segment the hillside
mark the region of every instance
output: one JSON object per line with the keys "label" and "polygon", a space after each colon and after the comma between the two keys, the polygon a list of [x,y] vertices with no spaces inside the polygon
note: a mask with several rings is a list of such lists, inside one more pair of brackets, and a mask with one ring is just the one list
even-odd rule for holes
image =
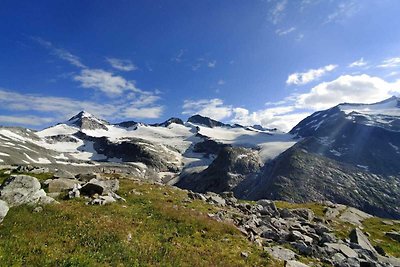
{"label": "hillside", "polygon": [[[158,183],[150,183],[133,177],[116,175],[103,175],[100,181],[118,181],[117,194],[122,197],[119,201],[101,204],[100,200],[107,198],[97,194],[85,197],[66,198],[69,190],[54,187],[61,180],[43,172],[42,174],[29,174],[37,177],[49,196],[54,196],[59,203],[43,204],[24,204],[11,207],[0,226],[0,265],[5,266],[18,265],[41,266],[202,266],[282,266],[286,261],[286,266],[325,266],[348,262],[379,262],[378,266],[396,266],[400,252],[398,242],[384,233],[389,232],[400,232],[400,222],[380,219],[348,207],[342,205],[309,203],[303,204],[292,204],[285,202],[271,202],[266,200],[257,202],[239,202],[229,194],[218,195],[209,193],[201,195]],[[369,234],[369,238],[377,250],[367,251],[363,244],[349,243],[347,238],[355,229],[361,229]],[[8,170],[3,170],[1,174],[3,185],[0,189],[0,198],[4,199],[7,186],[10,182],[10,175]],[[278,229],[273,228],[277,223],[282,226]],[[351,258],[348,253],[355,253]],[[83,183],[75,179],[75,183]],[[84,195],[83,186],[80,190]],[[374,256],[370,259],[369,252]],[[385,253],[384,257],[378,253]]]}

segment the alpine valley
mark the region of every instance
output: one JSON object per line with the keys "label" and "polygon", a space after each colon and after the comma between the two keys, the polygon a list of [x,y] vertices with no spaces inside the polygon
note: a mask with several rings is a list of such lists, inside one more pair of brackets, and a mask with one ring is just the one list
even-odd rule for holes
{"label": "alpine valley", "polygon": [[66,121],[40,131],[16,127],[0,127],[0,163],[5,166],[32,166],[44,168],[63,178],[71,178],[80,173],[116,173],[188,189],[199,193],[232,191],[236,198],[250,200],[267,199],[301,203],[329,201],[354,207],[376,216],[400,220],[400,98],[393,97],[375,104],[341,104],[326,110],[316,112],[303,120],[288,133],[256,125],[252,126],[231,125],[198,115],[192,116],[185,122],[177,118],[172,118],[162,123],[150,125],[133,121],[111,124],[84,111]]}

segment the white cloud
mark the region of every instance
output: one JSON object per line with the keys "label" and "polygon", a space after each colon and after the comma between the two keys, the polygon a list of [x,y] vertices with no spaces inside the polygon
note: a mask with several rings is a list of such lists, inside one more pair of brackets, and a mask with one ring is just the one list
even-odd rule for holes
{"label": "white cloud", "polygon": [[32,39],[44,47],[50,50],[51,54],[55,55],[61,59],[66,61],[75,66],[81,68],[86,68],[86,66],[81,62],[80,58],[63,49],[55,47],[52,43],[43,39],[39,37],[32,37]]}
{"label": "white cloud", "polygon": [[139,69],[129,60],[120,59],[114,58],[106,58],[107,62],[114,68],[121,71],[133,71]]}
{"label": "white cloud", "polygon": [[400,82],[390,83],[380,78],[364,74],[355,76],[348,75],[344,75],[330,82],[324,82],[314,87],[307,93],[297,96],[296,106],[300,108],[306,108],[314,110],[319,110],[329,108],[340,103],[346,102],[355,103],[371,103],[380,101],[389,97],[399,92],[400,87]]}
{"label": "white cloud", "polygon": [[355,67],[362,67],[367,65],[368,63],[366,61],[365,62],[363,58],[360,58],[360,59],[349,64],[348,67],[352,68]]}
{"label": "white cloud", "polygon": [[381,101],[392,96],[400,93],[400,80],[392,83],[377,77],[374,77],[364,74],[355,76],[347,75],[343,75],[332,81],[326,82],[322,82],[305,93],[299,94],[292,94],[280,101],[267,103],[270,107],[263,109],[252,111],[242,107],[235,107],[224,104],[223,100],[219,99],[204,99],[196,101],[190,100],[186,100],[183,107],[184,111],[183,114],[187,114],[192,115],[198,113],[218,120],[222,120],[247,126],[248,125],[260,124],[266,127],[273,128],[275,127],[284,131],[288,131],[304,118],[315,111],[330,108],[338,104],[346,102],[355,103],[372,103]]}
{"label": "white cloud", "polygon": [[344,1],[340,2],[334,12],[330,13],[327,17],[325,21],[325,23],[335,22],[337,23],[341,23],[352,17],[356,14],[357,14],[360,9],[360,3],[356,1],[352,0],[348,1]]}
{"label": "white cloud", "polygon": [[275,25],[279,23],[284,15],[287,5],[288,1],[286,0],[278,0],[269,13],[269,20]]}
{"label": "white cloud", "polygon": [[24,116],[17,116],[9,115],[11,116],[4,115],[0,115],[0,122],[3,123],[13,125],[22,125],[39,126],[48,123],[53,122],[54,118],[44,117],[34,116],[30,115]]}
{"label": "white cloud", "polygon": [[218,80],[217,84],[220,85],[224,85],[226,83],[223,79],[219,79],[221,80]]}
{"label": "white cloud", "polygon": [[128,107],[122,111],[122,115],[127,118],[131,117],[138,118],[158,118],[162,115],[163,111],[164,108],[160,106],[155,107],[151,107],[139,108],[132,106],[133,107]]}
{"label": "white cloud", "polygon": [[176,63],[181,63],[183,60],[183,56],[185,52],[182,48],[178,53],[179,54],[175,55],[172,59],[171,57],[171,61],[178,62]]}
{"label": "white cloud", "polygon": [[230,105],[225,105],[222,99],[202,99],[200,100],[185,100],[184,102],[182,114],[191,115],[198,114],[209,117],[216,120],[224,120],[232,123],[236,123],[247,126],[249,125],[260,124],[267,127],[275,128],[275,127],[285,131],[289,130],[304,117],[310,113],[291,113],[295,110],[295,106],[284,106],[269,108],[262,110],[251,112],[248,109],[240,107],[234,107]]}
{"label": "white cloud", "polygon": [[331,65],[333,64],[317,69],[311,69],[305,72],[301,73],[294,73],[289,75],[287,80],[286,83],[290,85],[290,84],[301,85],[314,81],[328,72],[332,71],[337,68],[337,65]]}
{"label": "white cloud", "polygon": [[286,35],[296,30],[296,28],[294,27],[292,27],[288,29],[277,29],[275,32],[277,35],[282,36]]}
{"label": "white cloud", "polygon": [[307,112],[299,112],[293,113],[293,107],[281,107],[281,110],[268,109],[251,112],[243,108],[239,108],[235,109],[235,117],[230,121],[243,125],[253,125],[257,124],[265,127],[272,128],[277,128],[283,131],[288,131],[299,122],[311,113]]}
{"label": "white cloud", "polygon": [[113,73],[109,72],[99,69],[83,69],[80,74],[75,76],[73,80],[81,82],[81,87],[86,88],[90,88],[99,90],[111,97],[121,95],[124,91],[128,90],[136,92],[140,92],[140,90],[136,88],[133,82],[127,80],[121,76],[115,75]]}
{"label": "white cloud", "polygon": [[222,120],[227,118],[231,116],[233,111],[231,106],[225,106],[222,100],[217,98],[216,99],[212,99],[190,100],[185,100],[183,106],[183,110],[182,114],[192,115],[197,114],[204,116],[209,117],[216,120]]}
{"label": "white cloud", "polygon": [[[163,111],[163,107],[157,104],[159,97],[154,95],[142,95],[136,100],[126,102],[126,99],[115,100],[111,102],[99,103],[91,101],[85,101],[64,97],[56,97],[39,95],[25,94],[15,92],[3,89],[0,89],[0,105],[1,109],[16,113],[33,112],[38,112],[44,114],[41,120],[24,121],[20,120],[21,124],[32,125],[39,125],[52,122],[58,122],[66,119],[80,111],[85,110],[99,117],[112,120],[121,119],[144,118],[155,118],[161,116]],[[12,116],[17,116],[13,114]]]}
{"label": "white cloud", "polygon": [[210,68],[215,68],[216,66],[216,62],[217,64],[216,60],[211,60],[213,61],[208,62],[207,66]]}
{"label": "white cloud", "polygon": [[400,57],[396,57],[388,59],[387,59],[383,61],[382,62],[378,67],[383,68],[392,68],[399,67],[400,65]]}

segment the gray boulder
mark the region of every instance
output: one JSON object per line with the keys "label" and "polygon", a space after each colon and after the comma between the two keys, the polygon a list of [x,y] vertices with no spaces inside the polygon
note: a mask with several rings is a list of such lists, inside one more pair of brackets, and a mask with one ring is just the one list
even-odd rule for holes
{"label": "gray boulder", "polygon": [[345,244],[335,243],[326,243],[325,246],[329,248],[334,250],[335,251],[340,252],[345,256],[348,258],[357,258],[358,256],[357,252],[352,249],[346,245]]}
{"label": "gray boulder", "polygon": [[79,182],[78,180],[62,178],[58,178],[60,179],[56,179],[50,180],[48,182],[48,192],[51,193],[64,192],[62,191],[70,190],[74,188],[75,184],[79,184]]}
{"label": "gray boulder", "polygon": [[356,228],[351,231],[349,236],[351,242],[357,244],[362,248],[369,251],[373,252],[374,254],[378,254],[374,247],[373,246],[370,242],[367,237],[359,228]]}
{"label": "gray boulder", "polygon": [[87,173],[83,174],[78,174],[74,177],[81,181],[85,182],[89,182],[92,179],[96,179],[98,178],[98,174],[94,173]]}
{"label": "gray boulder", "polygon": [[214,193],[209,192],[206,194],[207,202],[209,203],[221,206],[225,206],[226,204],[226,203],[225,199],[220,196],[219,195]]}
{"label": "gray boulder", "polygon": [[96,183],[92,183],[90,182],[86,184],[80,189],[80,193],[83,195],[88,196],[92,196],[96,194],[101,195],[103,194],[104,190],[103,186],[100,185]]}
{"label": "gray boulder", "polygon": [[41,185],[37,179],[33,177],[25,175],[13,175],[6,180],[0,188],[0,199],[4,200],[10,207],[17,206],[25,204],[38,204],[36,203],[44,204],[48,204],[55,201],[49,197],[48,197],[43,189],[41,189]]}
{"label": "gray boulder", "polygon": [[1,200],[0,201],[0,223],[1,223],[7,214],[9,210],[8,204],[5,201]]}
{"label": "gray boulder", "polygon": [[273,257],[277,259],[286,261],[293,260],[296,258],[296,253],[291,250],[285,248],[280,246],[275,246],[271,247],[267,247],[265,250]]}
{"label": "gray boulder", "polygon": [[295,214],[301,218],[302,218],[308,221],[312,221],[314,218],[314,212],[312,210],[305,208],[300,208],[296,209],[292,209],[291,212]]}

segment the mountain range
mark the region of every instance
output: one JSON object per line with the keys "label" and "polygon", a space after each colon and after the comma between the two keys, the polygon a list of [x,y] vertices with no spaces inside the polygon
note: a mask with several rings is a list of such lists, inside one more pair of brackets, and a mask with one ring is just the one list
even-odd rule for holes
{"label": "mountain range", "polygon": [[192,116],[185,122],[178,118],[172,118],[162,123],[148,124],[132,121],[112,124],[83,111],[66,121],[40,131],[17,127],[0,127],[0,165],[32,165],[45,167],[62,177],[71,177],[78,173],[91,172],[114,172],[130,174],[137,177],[174,185],[199,192],[216,192],[233,191],[238,198],[254,200],[263,198],[278,199],[294,202],[328,201],[352,206],[381,217],[400,218],[400,118],[400,99],[395,96],[381,102],[373,104],[341,104],[326,110],[316,112],[303,120],[288,133],[256,126],[231,125],[198,115]]}

